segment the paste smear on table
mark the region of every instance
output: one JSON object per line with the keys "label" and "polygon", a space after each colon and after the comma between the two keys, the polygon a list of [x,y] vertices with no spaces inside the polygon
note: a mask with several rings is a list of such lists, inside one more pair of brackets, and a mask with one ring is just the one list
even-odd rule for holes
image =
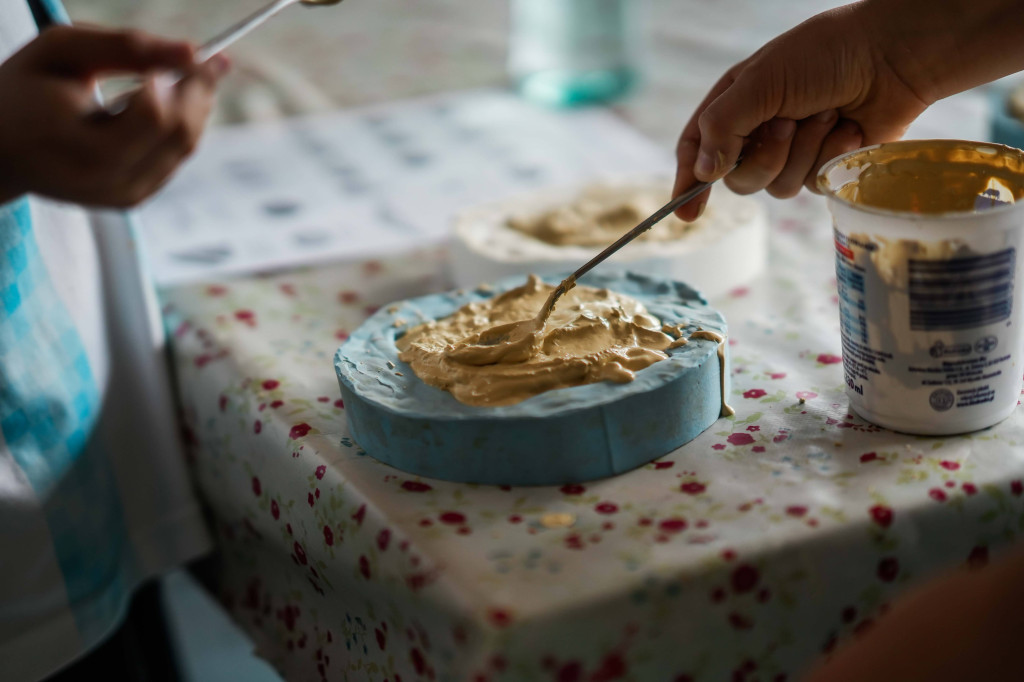
{"label": "paste smear on table", "polygon": [[[596,246],[609,244],[652,214],[669,200],[669,193],[646,187],[615,187],[599,186],[586,189],[573,201],[541,213],[509,218],[508,227],[546,243],[557,246]],[[686,223],[672,215],[662,220],[655,230],[649,230],[638,237],[639,241],[675,241],[702,227],[709,218],[705,216],[694,222]]]}
{"label": "paste smear on table", "polygon": [[409,363],[418,377],[427,383],[448,391],[462,403],[478,406],[509,405],[550,390],[609,380],[621,383],[632,381],[637,371],[668,357],[665,351],[688,342],[671,328],[665,327],[636,299],[604,289],[572,285],[553,307],[555,287],[543,283],[536,275],[530,275],[526,283],[488,300],[469,303],[450,316],[415,327],[396,341],[402,361]]}

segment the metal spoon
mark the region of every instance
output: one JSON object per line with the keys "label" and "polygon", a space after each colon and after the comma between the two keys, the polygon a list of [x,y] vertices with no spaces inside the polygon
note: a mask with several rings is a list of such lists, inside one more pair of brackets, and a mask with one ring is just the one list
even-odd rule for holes
{"label": "metal spoon", "polygon": [[197,64],[203,63],[211,57],[225,49],[239,39],[243,37],[280,11],[293,4],[302,4],[312,6],[325,6],[339,4],[343,0],[273,0],[270,3],[217,35],[198,48],[195,58]]}
{"label": "metal spoon", "polygon": [[[343,0],[272,0],[270,3],[213,37],[196,50],[194,60],[195,64],[202,64],[240,39],[290,5],[301,4],[312,6],[326,6],[339,4]],[[107,113],[116,113],[124,109],[128,100],[137,89],[133,88],[116,96],[105,107]],[[165,76],[166,86],[171,86],[178,82],[182,76],[179,72]]]}
{"label": "metal spoon", "polygon": [[718,178],[709,182],[698,182],[656,211],[649,217],[625,234],[575,271],[560,283],[553,292],[538,315],[538,319],[546,319],[552,309],[559,298],[575,286],[577,279],[585,274],[640,235],[648,230],[661,220],[701,194],[716,182],[739,166],[742,159],[742,155],[727,172]]}
{"label": "metal spoon", "polygon": [[[661,220],[702,193],[718,180],[697,183],[670,201],[579,268],[552,290],[536,317],[521,321],[497,326],[483,331],[475,339],[450,352],[449,356],[463,362],[480,365],[501,362],[508,357],[519,359],[530,353],[534,341],[549,317],[558,299],[575,286],[576,280]],[[720,179],[736,168],[742,160],[742,155],[735,163]]]}

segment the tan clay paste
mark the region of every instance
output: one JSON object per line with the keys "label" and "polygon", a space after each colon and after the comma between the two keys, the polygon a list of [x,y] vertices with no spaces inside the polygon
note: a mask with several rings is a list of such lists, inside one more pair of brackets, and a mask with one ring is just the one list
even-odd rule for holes
{"label": "tan clay paste", "polygon": [[401,360],[410,364],[417,376],[425,382],[448,391],[462,403],[480,406],[496,406],[513,404],[546,391],[604,381],[630,382],[639,370],[668,357],[664,351],[687,343],[673,327],[662,330],[661,324],[638,300],[606,290],[577,285],[558,299],[558,305],[551,309],[552,287],[531,274],[525,284],[486,301],[467,304],[448,317],[417,326],[396,341]]}

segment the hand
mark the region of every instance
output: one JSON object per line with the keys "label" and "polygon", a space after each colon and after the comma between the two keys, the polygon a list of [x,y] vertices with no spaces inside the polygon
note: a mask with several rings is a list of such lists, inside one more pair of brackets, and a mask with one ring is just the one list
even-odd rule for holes
{"label": "hand", "polygon": [[1019,546],[983,570],[959,571],[929,581],[897,600],[890,611],[878,619],[872,627],[848,640],[827,660],[819,663],[802,682],[906,682],[910,681],[959,682],[970,680],[1001,682],[1021,679],[1018,651],[1019,635],[1024,624],[1024,587],[1020,579],[1024,564],[1024,552]]}
{"label": "hand", "polygon": [[[925,83],[919,87],[906,75],[913,69],[902,69],[901,44],[885,11],[893,9],[894,3],[857,3],[821,14],[775,39],[732,69],[714,86],[684,128],[677,149],[678,168],[674,194],[678,195],[697,180],[713,180],[731,167],[743,149],[743,164],[724,179],[725,184],[736,193],[747,194],[766,188],[771,195],[781,198],[794,196],[803,185],[816,191],[814,184],[818,170],[829,159],[856,148],[900,138],[909,124],[937,98]],[[678,216],[691,221],[702,212],[708,193],[681,208]]]}
{"label": "hand", "polygon": [[[116,31],[62,26],[49,28],[0,66],[0,101],[5,102],[0,122],[0,204],[28,192],[90,206],[125,207],[136,205],[158,189],[196,145],[208,117],[216,84],[230,63],[218,56],[201,65],[194,65],[192,46],[133,31]],[[148,77],[142,89],[130,97],[124,110],[112,115],[98,109],[94,97],[96,76],[111,74],[144,74],[175,70],[185,75],[174,87],[161,86],[157,80]]]}

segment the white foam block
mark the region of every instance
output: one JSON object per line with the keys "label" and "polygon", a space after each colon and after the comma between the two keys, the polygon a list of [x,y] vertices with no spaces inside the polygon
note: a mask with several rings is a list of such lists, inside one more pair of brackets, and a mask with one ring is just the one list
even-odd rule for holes
{"label": "white foam block", "polygon": [[[716,187],[710,200],[706,218],[682,238],[671,241],[650,240],[633,242],[611,257],[601,268],[633,271],[685,281],[711,299],[748,282],[765,270],[768,253],[768,222],[765,207],[754,199],[735,195],[723,187]],[[584,192],[603,187],[642,186],[669,187],[668,179],[627,177],[585,184],[546,189],[475,207],[462,212],[456,219],[452,238],[450,266],[454,280],[460,287],[472,287],[482,282],[529,273],[545,275],[575,270],[604,247],[548,244],[508,225],[510,218],[541,214],[572,202]]]}

